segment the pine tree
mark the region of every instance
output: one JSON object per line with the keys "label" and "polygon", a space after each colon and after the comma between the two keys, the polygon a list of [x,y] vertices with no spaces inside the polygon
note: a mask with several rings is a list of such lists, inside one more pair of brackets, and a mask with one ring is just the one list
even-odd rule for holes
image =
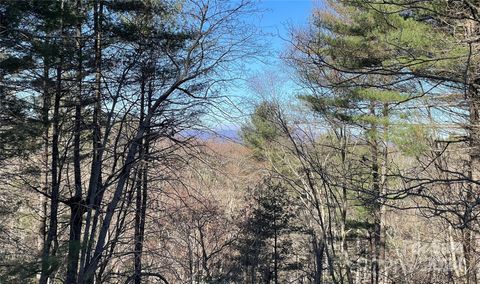
{"label": "pine tree", "polygon": [[[316,96],[306,96],[313,108],[349,123],[360,122],[351,114],[352,110],[363,110],[362,121],[369,126],[366,132],[371,149],[368,159],[371,163],[373,201],[377,211],[382,212],[380,201],[384,191],[388,157],[389,123],[399,121],[401,116],[392,116],[394,108],[402,103],[411,108],[417,108],[412,103],[420,104],[419,97],[426,97],[430,101],[444,102],[442,97],[435,94],[453,94],[464,93],[464,97],[449,105],[455,109],[465,100],[469,106],[466,111],[470,113],[469,126],[465,129],[469,143],[469,177],[463,177],[468,186],[467,199],[473,201],[477,190],[471,180],[476,180],[478,138],[475,130],[478,123],[477,111],[476,69],[477,53],[476,46],[471,40],[477,25],[476,8],[466,1],[425,1],[418,4],[412,1],[329,1],[331,10],[315,13],[311,31],[298,33],[295,39],[296,48],[289,60],[297,67],[305,83],[322,95]],[[468,267],[471,262],[471,245],[467,245],[464,252]],[[376,281],[385,282],[378,277],[385,274],[377,267],[372,272]],[[471,220],[471,214],[467,211],[453,213],[463,215],[462,220]],[[377,244],[382,244],[381,227],[376,229]],[[380,141],[386,150],[381,152]],[[474,282],[471,274],[466,277]],[[472,237],[467,234],[466,243]],[[451,207],[448,212],[457,211]],[[376,223],[382,223],[377,216]],[[381,254],[376,253],[381,260]]]}
{"label": "pine tree", "polygon": [[288,234],[296,230],[293,224],[294,216],[294,209],[287,191],[279,184],[275,184],[271,181],[265,181],[262,186],[255,189],[253,193],[253,209],[248,218],[243,226],[242,237],[238,240],[237,247],[239,254],[238,261],[244,268],[243,273],[247,275],[243,281],[247,283],[258,283],[257,281],[265,283],[282,283],[282,279],[280,275],[281,271],[288,271],[289,267],[286,262],[291,253],[291,241]]}

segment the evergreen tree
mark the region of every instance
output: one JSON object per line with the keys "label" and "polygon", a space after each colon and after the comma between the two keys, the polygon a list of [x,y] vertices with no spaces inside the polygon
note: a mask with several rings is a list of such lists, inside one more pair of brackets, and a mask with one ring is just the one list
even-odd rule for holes
{"label": "evergreen tree", "polygon": [[248,123],[241,128],[241,135],[244,143],[253,150],[256,158],[261,159],[266,159],[269,151],[275,143],[278,143],[278,140],[281,136],[281,130],[278,124],[279,107],[273,102],[263,101],[255,109]]}
{"label": "evergreen tree", "polygon": [[242,236],[238,241],[237,247],[239,254],[237,262],[242,265],[245,283],[282,283],[284,280],[281,275],[282,272],[287,272],[296,266],[291,263],[287,263],[292,250],[290,233],[296,230],[293,224],[294,216],[294,209],[287,191],[279,184],[275,184],[271,181],[265,181],[262,186],[254,189],[253,196],[253,207],[248,218],[243,226]]}
{"label": "evergreen tree", "polygon": [[[305,97],[316,109],[350,123],[360,120],[352,118],[352,109],[361,109],[364,114],[361,119],[368,127],[365,132],[371,150],[368,159],[371,165],[371,178],[374,211],[381,212],[386,182],[388,154],[389,133],[389,123],[399,123],[402,116],[392,117],[394,108],[402,104],[408,108],[420,108],[421,101],[417,98],[423,98],[433,105],[440,102],[449,104],[450,109],[458,108],[465,100],[468,106],[466,110],[469,114],[468,125],[465,129],[469,149],[469,176],[451,173],[453,179],[462,178],[466,185],[465,202],[473,202],[478,191],[471,181],[476,179],[478,166],[477,148],[479,141],[475,125],[479,123],[477,105],[476,69],[477,53],[476,46],[470,41],[477,25],[475,8],[465,1],[424,1],[418,4],[413,1],[329,1],[331,10],[316,13],[310,31],[296,34],[295,49],[288,60],[297,67],[304,82],[320,95]],[[470,211],[451,208],[444,211],[461,216],[457,221],[467,226],[463,221],[472,220]],[[385,246],[382,239],[381,214],[376,213],[376,247]],[[467,231],[465,238],[465,254],[468,267],[471,262],[471,237]],[[372,271],[377,282],[385,282],[383,270],[377,266]],[[465,94],[452,104],[451,98],[460,92]],[[377,253],[375,258],[382,260],[384,252]],[[437,205],[449,203],[435,198]],[[463,27],[465,32],[459,33],[458,27]],[[379,148],[382,143],[385,150]],[[474,281],[469,274],[470,282]]]}

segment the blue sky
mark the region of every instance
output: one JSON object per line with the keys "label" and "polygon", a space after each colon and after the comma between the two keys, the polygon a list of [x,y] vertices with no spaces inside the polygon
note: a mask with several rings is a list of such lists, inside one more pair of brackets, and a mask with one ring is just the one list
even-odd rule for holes
{"label": "blue sky", "polygon": [[[259,74],[271,72],[279,74],[284,78],[288,78],[289,76],[280,59],[281,52],[284,51],[288,43],[284,40],[289,38],[289,28],[294,27],[294,28],[305,27],[308,23],[313,7],[323,7],[322,0],[258,0],[258,7],[261,12],[260,15],[256,15],[246,21],[259,28],[266,34],[263,38],[268,44],[267,48],[271,55],[266,58],[262,58],[263,61],[259,61],[249,62],[246,72],[243,76],[246,81],[237,83],[227,89],[225,95],[234,101],[235,106],[227,104],[219,113],[226,112],[225,116],[233,116],[231,117],[224,117],[221,113],[218,118],[214,113],[211,122],[216,125],[216,129],[225,129],[229,130],[236,129],[248,118],[253,106],[249,101],[255,101],[254,96],[248,86],[248,79]],[[287,80],[281,83],[288,86],[285,91],[291,94],[290,98],[295,97],[295,89],[292,87],[293,83]]]}
{"label": "blue sky", "polygon": [[271,40],[272,44],[272,48],[278,52],[282,50],[285,43],[282,38],[288,38],[288,26],[292,25],[295,26],[303,26],[307,24],[311,12],[314,4],[314,0],[264,0],[259,3],[260,10],[263,10],[263,16],[258,23],[255,23],[264,31],[272,34]]}
{"label": "blue sky", "polygon": [[288,30],[292,27],[302,27],[307,25],[309,20],[310,15],[314,7],[323,7],[322,0],[259,0],[258,6],[261,11],[261,17],[255,16],[252,20],[252,24],[260,28],[264,32],[268,34],[267,39],[269,43],[269,47],[273,54],[272,59],[277,59],[287,43],[285,40],[289,38]]}

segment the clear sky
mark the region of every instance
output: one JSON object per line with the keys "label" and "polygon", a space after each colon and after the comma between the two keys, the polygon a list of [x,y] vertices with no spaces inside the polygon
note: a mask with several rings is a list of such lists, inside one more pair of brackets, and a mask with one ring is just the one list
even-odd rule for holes
{"label": "clear sky", "polygon": [[313,0],[262,0],[259,5],[263,12],[263,16],[259,21],[258,26],[268,33],[272,33],[272,47],[278,51],[281,51],[284,43],[281,38],[288,38],[288,27],[292,25],[295,26],[302,26],[308,23],[309,16],[313,7]]}
{"label": "clear sky", "polygon": [[[228,117],[221,117],[213,118],[219,128],[233,129],[238,129],[238,126],[248,118],[252,108],[250,101],[254,100],[252,93],[248,85],[248,79],[264,72],[266,73],[270,72],[279,74],[288,77],[280,59],[280,54],[286,48],[288,43],[285,40],[289,38],[289,29],[292,27],[296,28],[307,26],[313,7],[323,7],[322,0],[259,0],[258,7],[261,13],[254,16],[246,21],[259,28],[266,34],[263,38],[267,43],[267,48],[271,55],[261,61],[250,62],[245,75],[246,82],[239,82],[227,90],[225,95],[233,100],[234,106],[227,104],[221,113],[225,114]],[[286,90],[292,93],[291,99],[294,97],[294,90]],[[284,84],[289,82],[281,82]]]}

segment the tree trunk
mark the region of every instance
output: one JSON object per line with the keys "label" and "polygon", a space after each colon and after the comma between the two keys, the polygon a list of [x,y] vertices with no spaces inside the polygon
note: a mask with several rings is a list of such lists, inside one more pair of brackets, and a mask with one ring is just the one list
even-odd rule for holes
{"label": "tree trunk", "polygon": [[[140,144],[139,151],[139,160],[141,161],[140,165],[138,182],[136,188],[135,216],[134,233],[134,284],[141,284],[141,278],[142,264],[141,260],[143,247],[143,240],[145,212],[144,204],[146,204],[146,196],[142,193],[146,191],[147,183],[146,159],[145,154],[146,140],[145,136]],[[140,102],[140,116],[139,121],[140,125],[144,122],[145,112],[145,91],[146,79],[144,74],[142,74],[141,90],[140,91],[141,95]]]}
{"label": "tree trunk", "polygon": [[323,281],[323,267],[324,249],[325,245],[323,241],[318,241],[315,235],[312,238],[313,248],[315,259],[315,266],[314,283],[317,284],[321,284]]}
{"label": "tree trunk", "polygon": [[205,270],[205,277],[200,281],[204,281],[208,283],[211,281],[211,277],[210,270],[208,266],[208,257],[207,250],[205,242],[204,233],[201,224],[198,224],[198,228],[200,243],[201,248],[202,252],[202,267],[204,272]]}
{"label": "tree trunk", "polygon": [[386,195],[387,183],[387,175],[389,151],[388,150],[388,138],[389,124],[388,120],[389,116],[389,106],[387,102],[383,106],[382,114],[384,123],[383,124],[383,130],[382,141],[383,147],[382,152],[383,156],[381,166],[380,189],[380,201],[378,205],[379,209],[378,213],[379,215],[379,227],[378,235],[379,235],[377,244],[378,248],[378,262],[381,268],[379,278],[379,284],[386,284],[388,275],[387,272],[387,268],[385,265],[386,243],[386,218],[386,208],[384,202],[384,196]]}
{"label": "tree trunk", "polygon": [[[43,96],[42,117],[43,129],[44,133],[43,140],[43,160],[45,172],[44,173],[44,184],[42,190],[45,195],[40,195],[40,201],[41,211],[40,222],[38,230],[37,247],[39,252],[39,256],[43,254],[43,249],[45,245],[46,238],[48,207],[48,202],[46,196],[48,194],[49,182],[49,173],[50,175],[49,166],[49,122],[50,101],[51,99],[49,87],[49,65],[48,58],[44,58],[43,83]],[[40,274],[37,275],[38,279],[40,279]]]}
{"label": "tree trunk", "polygon": [[102,95],[101,90],[102,56],[102,41],[101,43],[102,34],[103,0],[95,0],[93,5],[94,31],[95,39],[94,48],[95,56],[94,60],[95,70],[95,87],[94,108],[92,122],[92,138],[93,154],[90,172],[90,176],[87,195],[86,206],[87,214],[85,228],[83,236],[83,245],[80,258],[80,272],[79,279],[83,279],[84,271],[88,265],[93,244],[93,238],[95,234],[96,226],[98,219],[98,209],[92,219],[92,215],[95,205],[97,196],[101,188],[101,172],[103,148],[101,144],[101,132],[100,128]]}
{"label": "tree trunk", "polygon": [[274,238],[274,283],[277,284],[278,284],[278,234],[276,210],[277,206],[276,205],[277,199],[276,192],[273,194],[275,194],[274,201],[275,203],[273,215]]}
{"label": "tree trunk", "polygon": [[136,193],[135,212],[134,249],[134,284],[141,284],[141,278],[142,264],[141,260],[143,247],[142,242],[143,242],[142,237],[143,234],[141,226],[142,220],[144,217],[142,213],[143,209],[142,203],[142,190],[143,184],[142,180],[146,177],[143,176],[144,171],[140,170],[139,173],[138,182],[136,186]]}
{"label": "tree trunk", "polygon": [[[52,256],[55,256],[55,250],[52,251],[52,243],[57,239],[57,230],[58,216],[60,180],[58,173],[59,159],[59,143],[60,121],[60,101],[62,94],[62,79],[63,57],[62,46],[61,45],[59,53],[59,62],[57,68],[56,89],[54,101],[52,133],[52,147],[51,170],[51,193],[50,216],[48,232],[43,250],[41,268],[42,266],[41,275],[39,280],[39,284],[46,284],[51,274],[55,267]],[[61,21],[60,33],[60,37],[63,37],[63,21]],[[63,0],[60,5],[63,13]]]}
{"label": "tree trunk", "polygon": [[[381,221],[381,184],[379,172],[379,161],[378,128],[376,122],[372,122],[370,126],[369,141],[371,156],[372,184],[372,203],[374,221],[372,250],[371,275],[372,284],[380,283],[381,265],[380,261],[382,248],[382,237],[381,230],[382,232]],[[373,118],[377,116],[375,111],[376,105],[374,101],[371,101],[370,106],[370,114]]]}
{"label": "tree trunk", "polygon": [[[82,195],[83,191],[82,186],[81,172],[80,149],[81,127],[82,116],[81,112],[82,104],[82,76],[83,70],[82,47],[81,38],[82,34],[81,29],[81,22],[77,23],[76,34],[76,44],[78,61],[77,72],[77,91],[75,103],[74,141],[73,158],[75,195],[69,200],[70,212],[70,227],[67,270],[66,284],[74,284],[77,280],[77,273],[79,260],[80,242],[83,215],[84,207],[83,209]],[[77,0],[77,10],[80,14],[82,10],[81,0]]]}
{"label": "tree trunk", "polygon": [[[353,280],[351,271],[350,262],[348,251],[347,234],[346,236],[347,214],[348,205],[347,186],[345,178],[342,182],[342,201],[340,210],[341,214],[340,235],[342,255],[346,273],[347,281],[349,284],[353,284]],[[342,169],[343,173],[347,173],[346,163],[347,145],[347,131],[346,127],[342,127],[340,137],[341,141],[341,155]]]}
{"label": "tree trunk", "polygon": [[475,204],[475,196],[477,196],[479,192],[478,186],[473,182],[480,181],[480,97],[476,88],[470,86],[469,97],[469,109],[470,113],[469,138],[470,149],[469,154],[469,170],[468,174],[471,181],[469,184],[467,195],[467,207],[465,211],[464,222],[465,227],[462,231],[462,238],[466,269],[466,284],[477,284],[477,269],[475,263],[475,239],[472,235],[471,229],[472,211],[471,204]]}
{"label": "tree trunk", "polygon": [[465,265],[466,281],[467,284],[475,284],[477,283],[476,274],[476,270],[474,258],[474,254],[472,244],[473,243],[471,231],[469,229],[465,229],[463,230],[462,231],[462,244],[465,261]]}

